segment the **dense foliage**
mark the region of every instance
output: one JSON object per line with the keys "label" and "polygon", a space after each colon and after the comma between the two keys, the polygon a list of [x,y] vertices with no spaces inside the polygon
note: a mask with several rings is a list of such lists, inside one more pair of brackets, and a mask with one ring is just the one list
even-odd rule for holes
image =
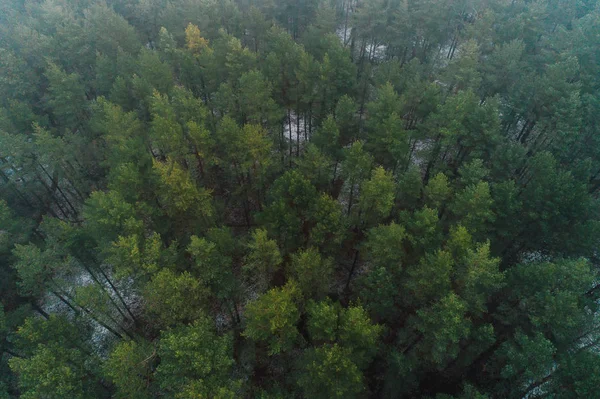
{"label": "dense foliage", "polygon": [[600,3],[591,0],[41,0],[0,0],[0,398],[415,398],[600,398],[599,238],[600,234]]}

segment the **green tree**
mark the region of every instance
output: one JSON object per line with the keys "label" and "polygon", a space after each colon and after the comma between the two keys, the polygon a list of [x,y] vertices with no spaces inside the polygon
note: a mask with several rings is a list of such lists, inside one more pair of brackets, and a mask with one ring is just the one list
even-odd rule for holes
{"label": "green tree", "polygon": [[48,105],[51,112],[55,119],[55,123],[62,128],[73,129],[79,128],[85,118],[86,106],[86,99],[84,87],[79,76],[75,73],[67,74],[55,64],[50,64],[46,72],[46,77],[49,83],[48,92]]}
{"label": "green tree", "polygon": [[295,170],[287,172],[281,177],[274,182],[267,196],[268,200],[268,204],[264,210],[262,217],[268,229],[279,241],[286,250],[292,250],[308,239],[309,232],[306,228],[309,222],[309,210],[318,197],[315,187],[298,172]]}
{"label": "green tree", "polygon": [[65,316],[51,316],[47,319],[40,319],[35,317],[27,318],[16,334],[17,346],[25,356],[13,357],[9,360],[10,367],[18,376],[18,382],[22,397],[30,398],[66,396],[76,398],[84,398],[90,395],[100,397],[106,393],[96,373],[99,359],[96,354],[91,354],[88,344],[90,337],[86,335],[81,325],[75,327]]}
{"label": "green tree", "polygon": [[404,242],[407,237],[405,228],[393,222],[389,225],[380,225],[369,230],[366,243],[367,256],[370,262],[376,267],[402,267],[405,256],[404,249]]}
{"label": "green tree", "polygon": [[192,236],[191,241],[187,248],[187,252],[191,255],[193,262],[192,271],[202,284],[210,288],[214,295],[222,299],[230,299],[235,290],[235,283],[232,272],[232,261],[231,257],[224,253],[217,243],[209,239],[202,237]]}
{"label": "green tree", "polygon": [[325,295],[329,292],[332,281],[333,273],[334,269],[332,260],[328,258],[323,258],[317,249],[313,247],[293,253],[290,268],[290,274],[293,279],[297,281],[298,287],[302,293],[304,298],[319,298]]}
{"label": "green tree", "polygon": [[468,230],[474,234],[482,234],[486,232],[490,223],[494,221],[495,216],[492,210],[493,201],[488,182],[479,182],[478,184],[468,186],[462,191],[456,194],[454,200],[450,206],[452,212],[455,216]]}
{"label": "green tree", "polygon": [[367,112],[369,116],[366,122],[366,127],[368,134],[367,149],[373,154],[375,161],[387,167],[395,169],[398,164],[406,165],[409,149],[408,137],[403,128],[403,124],[400,116],[402,104],[392,85],[389,83],[377,90],[375,100],[367,104]]}
{"label": "green tree", "polygon": [[340,133],[336,122],[332,115],[329,115],[322,124],[316,131],[311,138],[311,142],[315,144],[323,153],[333,159],[337,159],[339,156],[340,147],[339,146],[339,139]]}
{"label": "green tree", "polygon": [[[501,371],[502,377],[519,381],[521,386],[526,386],[530,381],[534,381],[549,372],[552,368],[553,360],[556,350],[552,343],[548,340],[540,333],[530,337],[521,332],[516,332],[514,339],[510,344],[506,344],[498,351],[498,355],[505,359],[505,364]],[[508,395],[516,395],[521,394],[519,384],[509,388]],[[535,357],[531,356],[535,353]]]}
{"label": "green tree", "polygon": [[342,176],[349,182],[348,187],[349,194],[347,213],[349,215],[354,204],[355,191],[359,191],[361,182],[369,176],[373,162],[372,156],[364,150],[364,144],[360,141],[356,141],[348,148],[344,149],[344,160],[342,164]]}
{"label": "green tree", "polygon": [[308,319],[307,326],[311,340],[316,343],[338,343],[344,347],[351,349],[351,356],[355,364],[362,368],[366,367],[378,350],[378,340],[382,330],[382,326],[373,324],[362,306],[351,306],[345,309],[330,300],[326,300],[319,302],[309,301],[307,308]]}
{"label": "green tree", "polygon": [[441,366],[457,356],[460,349],[460,341],[468,337],[471,327],[471,320],[466,316],[467,308],[466,303],[453,293],[449,293],[431,306],[417,311],[417,318],[415,321],[415,328],[420,333],[415,349],[423,359],[437,365]]}
{"label": "green tree", "polygon": [[327,194],[321,194],[312,205],[309,217],[312,223],[309,242],[320,247],[325,252],[331,252],[335,253],[336,248],[343,240],[345,236],[345,227],[346,223],[340,203]]}
{"label": "green tree", "polygon": [[363,183],[359,202],[359,206],[362,214],[361,216],[365,222],[371,224],[385,220],[391,213],[395,197],[395,183],[391,174],[385,171],[381,166],[373,170],[370,180]]}
{"label": "green tree", "polygon": [[505,322],[517,327],[521,327],[526,331],[535,328],[558,343],[568,342],[572,336],[588,318],[585,309],[587,301],[582,297],[590,288],[595,275],[587,261],[582,259],[551,262],[539,262],[519,264],[509,270],[506,277],[506,285],[508,289],[508,300],[518,303],[519,307],[503,307],[499,309],[499,314]]}
{"label": "green tree", "polygon": [[[10,362],[12,370],[19,375],[19,385],[23,393],[22,397],[27,398],[52,397],[61,397],[84,398],[91,393],[98,392],[86,372],[81,366],[85,356],[75,351],[59,348],[49,348],[41,345],[36,351],[34,355],[27,359],[13,358]],[[75,361],[78,365],[72,366]]]}
{"label": "green tree", "polygon": [[500,259],[491,257],[490,252],[490,245],[488,241],[487,243],[478,245],[475,249],[468,249],[466,254],[457,261],[455,278],[455,282],[459,294],[469,305],[473,313],[477,314],[486,312],[486,302],[503,284],[504,276],[499,270]]}
{"label": "green tree", "polygon": [[197,187],[183,168],[172,161],[168,163],[164,163],[159,161],[154,161],[153,166],[158,178],[158,197],[160,205],[164,208],[166,215],[177,222],[182,223],[190,218],[193,220],[206,220],[214,215],[214,210],[212,200],[211,191],[206,189]]}
{"label": "green tree", "polygon": [[103,366],[105,375],[114,383],[117,388],[116,398],[126,398],[145,399],[151,397],[152,391],[149,385],[150,380],[152,377],[152,366],[156,359],[156,351],[149,342],[123,341],[117,344],[112,350],[107,360]]}
{"label": "green tree", "polygon": [[446,175],[442,173],[439,173],[427,182],[427,184],[423,190],[426,205],[439,210],[442,211],[446,202],[450,197],[452,193],[452,190],[449,184],[449,181]]}
{"label": "green tree", "polygon": [[160,338],[158,353],[161,361],[156,370],[156,379],[164,394],[184,395],[180,397],[192,397],[192,393],[198,394],[202,397],[217,397],[230,389],[235,389],[236,381],[231,378],[231,372],[233,364],[232,351],[232,338],[230,334],[218,336],[212,321],[205,317],[201,317],[192,324],[165,331]]}
{"label": "green tree", "polygon": [[352,361],[350,355],[350,350],[343,348],[335,343],[333,346],[328,345],[308,350],[303,356],[301,363],[302,367],[298,377],[297,382],[306,397],[321,398],[356,398],[366,391],[363,377],[359,369]]}
{"label": "green tree", "polygon": [[178,275],[167,268],[157,272],[144,288],[144,297],[147,302],[146,307],[149,314],[162,326],[170,326],[182,323],[189,323],[203,316],[203,311],[208,305],[209,290],[199,281],[192,276],[188,271]]}
{"label": "green tree", "polygon": [[296,325],[300,318],[300,312],[298,306],[302,295],[295,282],[289,281],[284,287],[272,289],[258,298],[249,303],[246,308],[246,327],[243,334],[248,337],[258,342],[266,344],[269,355],[274,355],[292,349],[297,342],[300,336]]}
{"label": "green tree", "polygon": [[250,280],[255,283],[260,291],[264,291],[268,286],[273,275],[280,267],[283,261],[280,251],[275,240],[269,239],[267,231],[263,229],[256,229],[252,235],[252,240],[248,245],[249,252],[245,258],[244,268],[244,272],[248,274]]}
{"label": "green tree", "polygon": [[414,303],[419,306],[423,306],[450,293],[452,280],[451,278],[454,265],[454,261],[451,254],[446,251],[439,250],[431,254],[427,253],[420,261],[418,265],[415,265],[407,270],[406,285],[407,290],[406,299],[407,303]]}

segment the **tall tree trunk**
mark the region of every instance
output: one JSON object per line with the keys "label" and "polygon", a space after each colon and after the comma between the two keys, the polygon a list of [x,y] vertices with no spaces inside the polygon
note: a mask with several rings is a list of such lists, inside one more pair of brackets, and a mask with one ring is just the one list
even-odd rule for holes
{"label": "tall tree trunk", "polygon": [[293,147],[292,132],[291,113],[290,109],[288,107],[288,117],[289,137],[289,144],[288,142],[289,148],[289,166],[291,169],[292,165],[292,159]]}
{"label": "tall tree trunk", "polygon": [[353,262],[351,268],[349,272],[348,278],[345,286],[345,290],[348,290],[349,288],[350,283],[354,273],[358,259],[359,253],[358,249],[357,251],[356,249],[355,254],[353,260]]}
{"label": "tall tree trunk", "polygon": [[309,127],[308,134],[309,138],[312,137],[312,101],[309,110],[309,124],[308,122]]}
{"label": "tall tree trunk", "polygon": [[348,20],[349,14],[350,4],[349,4],[351,0],[346,0],[345,3],[345,15],[344,30],[344,34],[343,43],[344,47],[346,47],[348,43],[347,40],[347,36]]}
{"label": "tall tree trunk", "polygon": [[26,198],[24,194],[19,191],[15,185],[11,182],[9,177],[6,175],[2,169],[0,169],[0,175],[7,185],[10,185],[11,189],[18,195],[29,208],[34,209],[36,209],[35,208],[31,202]]}
{"label": "tall tree trunk", "polygon": [[410,150],[407,161],[404,171],[407,171],[409,168],[411,164],[412,157],[416,148],[417,142],[418,140],[415,138],[413,141],[412,145],[410,146]]}
{"label": "tall tree trunk", "polygon": [[55,187],[50,188],[46,182],[43,177],[38,174],[40,173],[36,171],[35,173],[37,178],[42,184],[46,190],[49,194],[49,198],[53,201],[58,208],[62,214],[65,220],[69,220],[69,215],[67,211],[63,208],[61,204],[57,199],[55,195]]}
{"label": "tall tree trunk", "polygon": [[52,186],[57,188],[56,189],[61,195],[73,213],[74,216],[77,217],[78,212],[60,187],[58,179],[58,175],[57,170],[53,171],[53,175],[50,175],[48,171],[44,168],[42,164],[38,162],[38,164],[42,170],[48,177],[52,183]]}
{"label": "tall tree trunk", "polygon": [[137,320],[117,288],[108,276],[100,266],[101,265],[97,265],[97,268],[101,274],[105,279],[127,312],[131,318],[133,322],[137,324]]}
{"label": "tall tree trunk", "polygon": [[297,105],[296,112],[296,135],[297,139],[296,150],[296,154],[298,158],[300,155],[300,118],[299,105]]}
{"label": "tall tree trunk", "polygon": [[432,168],[434,167],[437,161],[437,159],[441,150],[440,140],[441,138],[441,134],[436,137],[435,142],[435,146],[430,159],[426,168],[423,184],[427,184],[427,183],[429,179]]}
{"label": "tall tree trunk", "polygon": [[350,189],[348,206],[347,211],[347,216],[349,216],[351,211],[353,201],[354,189],[355,189],[354,185],[354,181],[352,180],[350,183]]}
{"label": "tall tree trunk", "polygon": [[281,124],[280,141],[280,148],[281,160],[282,166],[285,165],[285,158],[284,160],[285,154],[285,135],[284,137],[285,131],[285,122]]}
{"label": "tall tree trunk", "polygon": [[50,315],[46,312],[38,305],[34,302],[32,302],[32,308],[43,317],[47,320],[49,319]]}
{"label": "tall tree trunk", "polygon": [[336,159],[334,167],[333,176],[331,184],[332,184],[332,189],[335,183],[337,171],[338,165],[339,163]]}

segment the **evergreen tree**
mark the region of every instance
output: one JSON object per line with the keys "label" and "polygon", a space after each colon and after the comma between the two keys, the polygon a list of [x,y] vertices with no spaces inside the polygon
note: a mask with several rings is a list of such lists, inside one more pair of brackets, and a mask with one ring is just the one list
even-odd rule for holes
{"label": "evergreen tree", "polygon": [[218,0],[1,1],[0,23],[0,398],[437,398],[597,398],[600,341],[598,263],[600,164],[600,53],[598,1],[344,0]]}

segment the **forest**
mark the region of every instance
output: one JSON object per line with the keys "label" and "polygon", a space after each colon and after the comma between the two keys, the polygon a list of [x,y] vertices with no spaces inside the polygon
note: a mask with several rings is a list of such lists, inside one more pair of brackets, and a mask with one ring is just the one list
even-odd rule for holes
{"label": "forest", "polygon": [[600,398],[600,91],[600,2],[591,0],[0,0],[0,399],[187,399],[382,398],[483,399]]}

